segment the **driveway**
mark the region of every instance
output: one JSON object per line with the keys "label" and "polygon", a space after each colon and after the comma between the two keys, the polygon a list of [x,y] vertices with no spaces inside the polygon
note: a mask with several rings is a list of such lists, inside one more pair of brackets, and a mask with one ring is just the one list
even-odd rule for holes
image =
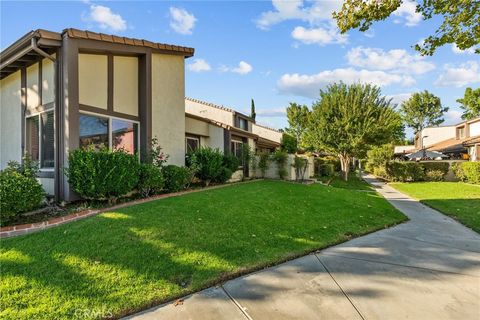
{"label": "driveway", "polygon": [[183,298],[181,304],[170,303],[133,315],[131,319],[331,319],[480,319],[480,235],[447,217],[367,175],[367,179],[393,205],[409,217],[410,221],[395,227],[370,234],[292,261],[229,281],[219,286]]}

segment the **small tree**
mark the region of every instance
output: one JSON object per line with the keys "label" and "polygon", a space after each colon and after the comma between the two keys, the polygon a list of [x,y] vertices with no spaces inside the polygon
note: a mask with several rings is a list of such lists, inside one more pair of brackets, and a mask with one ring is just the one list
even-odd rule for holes
{"label": "small tree", "polygon": [[415,93],[407,100],[402,103],[400,111],[405,123],[416,132],[418,132],[428,126],[437,126],[444,122],[443,116],[444,112],[448,111],[448,107],[442,107],[440,99],[426,90],[422,92]]}
{"label": "small tree", "polygon": [[258,166],[261,172],[262,179],[263,178],[265,177],[265,174],[269,167],[269,154],[267,153],[260,153],[259,156]]}
{"label": "small tree", "polygon": [[252,97],[251,102],[251,114],[250,116],[254,121],[256,118],[255,105],[254,100]]}
{"label": "small tree", "polygon": [[286,151],[286,152],[291,154],[296,153],[298,149],[297,147],[298,147],[296,138],[287,133],[283,133],[282,135],[281,144],[280,146],[281,150]]}
{"label": "small tree", "polygon": [[295,138],[298,146],[302,146],[304,136],[307,129],[308,123],[308,119],[310,112],[307,106],[294,103],[290,103],[286,110],[288,123],[289,127],[285,129],[287,133]]}
{"label": "small tree", "polygon": [[299,157],[295,155],[294,162],[292,165],[295,169],[296,177],[295,176],[296,181],[304,181],[304,178],[306,170],[308,166],[308,159],[300,157]]}
{"label": "small tree", "polygon": [[463,98],[455,100],[462,105],[459,107],[464,110],[462,115],[462,119],[469,120],[480,116],[480,88],[474,89],[470,88],[466,88]]}
{"label": "small tree", "polygon": [[309,143],[318,150],[324,150],[338,156],[341,163],[341,167],[345,180],[347,180],[352,157],[363,158],[371,146],[380,145],[392,140],[401,131],[402,125],[401,119],[389,100],[382,96],[379,88],[368,84],[358,84],[347,85],[343,83],[329,85],[325,90],[320,90],[320,99],[314,104],[309,123],[308,136]]}

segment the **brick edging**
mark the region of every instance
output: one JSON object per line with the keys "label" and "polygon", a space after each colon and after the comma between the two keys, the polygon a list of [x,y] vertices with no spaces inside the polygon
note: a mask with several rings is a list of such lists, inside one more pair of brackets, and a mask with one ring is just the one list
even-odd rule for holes
{"label": "brick edging", "polygon": [[101,209],[91,209],[75,213],[60,217],[53,218],[46,221],[34,223],[25,224],[10,226],[0,227],[0,238],[8,238],[23,235],[50,228],[65,224],[82,219],[100,214],[101,213],[134,205],[177,196],[211,190],[230,186],[238,184],[250,183],[250,182],[262,180],[263,179],[254,179],[252,180],[225,184],[178,192],[158,195],[143,199],[140,199]]}

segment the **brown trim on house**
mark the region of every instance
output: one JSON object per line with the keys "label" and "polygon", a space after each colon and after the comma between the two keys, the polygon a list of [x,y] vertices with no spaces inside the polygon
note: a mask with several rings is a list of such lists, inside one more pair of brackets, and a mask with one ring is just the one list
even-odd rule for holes
{"label": "brown trim on house", "polygon": [[38,62],[38,90],[39,106],[42,106],[43,104],[43,59],[40,59]]}
{"label": "brown trim on house", "polygon": [[114,66],[113,55],[108,53],[107,58],[107,110],[110,112],[114,112],[114,73]]}
{"label": "brown trim on house", "polygon": [[224,153],[231,152],[231,145],[230,147],[231,139],[231,134],[229,130],[228,129],[224,129]]}
{"label": "brown trim on house", "polygon": [[51,102],[44,105],[40,105],[36,107],[29,109],[26,110],[25,115],[27,117],[35,114],[51,110],[52,109],[55,107],[55,103],[53,102]]}
{"label": "brown trim on house", "polygon": [[138,86],[139,90],[138,99],[139,99],[138,104],[139,108],[138,112],[140,124],[140,139],[141,161],[146,161],[151,144],[152,138],[152,55],[149,49],[145,54],[140,56],[138,60],[139,65],[138,80]]}
{"label": "brown trim on house", "polygon": [[139,117],[127,114],[117,112],[91,106],[82,104],[79,104],[79,110],[80,114],[83,111],[97,114],[101,115],[110,116],[114,117],[128,119],[126,120],[140,121]]}
{"label": "brown trim on house", "polygon": [[25,119],[27,108],[27,91],[26,86],[27,88],[26,73],[26,68],[24,67],[20,70],[21,84],[21,137],[21,151],[22,157],[21,161],[23,164],[23,156],[25,153],[25,143],[26,139],[25,134]]}
{"label": "brown trim on house", "polygon": [[54,197],[56,202],[59,202],[61,200],[60,195],[60,191],[61,187],[59,182],[60,178],[63,174],[60,170],[60,153],[63,152],[63,142],[62,137],[60,134],[61,123],[60,102],[59,95],[60,97],[61,65],[61,58],[60,49],[57,49],[55,53],[56,55],[56,59],[53,64],[54,70]]}

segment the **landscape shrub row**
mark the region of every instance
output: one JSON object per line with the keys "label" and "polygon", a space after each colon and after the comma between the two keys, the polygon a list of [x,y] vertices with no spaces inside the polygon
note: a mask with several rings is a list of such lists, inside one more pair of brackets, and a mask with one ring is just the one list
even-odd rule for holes
{"label": "landscape shrub row", "polygon": [[[385,178],[394,181],[406,182],[427,181],[443,181],[445,176],[448,172],[449,168],[449,163],[443,162],[436,163],[432,162],[419,163],[415,162],[403,162],[391,161],[386,165],[385,172]],[[382,169],[377,167],[377,170]]]}
{"label": "landscape shrub row", "polygon": [[240,162],[238,158],[231,154],[223,154],[220,150],[207,147],[202,147],[190,152],[187,156],[187,165],[192,171],[195,177],[201,181],[207,187],[211,182],[218,183],[224,183],[229,180],[234,172],[238,169]]}
{"label": "landscape shrub row", "polygon": [[44,201],[45,195],[42,187],[35,177],[38,169],[35,163],[31,161],[27,155],[21,164],[12,161],[8,163],[6,168],[0,172],[0,225],[5,225],[12,221],[18,214],[36,209],[41,206],[42,202]]}
{"label": "landscape shrub row", "polygon": [[461,163],[457,163],[453,164],[453,168],[452,168],[456,176],[462,181],[469,183],[476,184],[480,184],[480,162],[463,162]]}

